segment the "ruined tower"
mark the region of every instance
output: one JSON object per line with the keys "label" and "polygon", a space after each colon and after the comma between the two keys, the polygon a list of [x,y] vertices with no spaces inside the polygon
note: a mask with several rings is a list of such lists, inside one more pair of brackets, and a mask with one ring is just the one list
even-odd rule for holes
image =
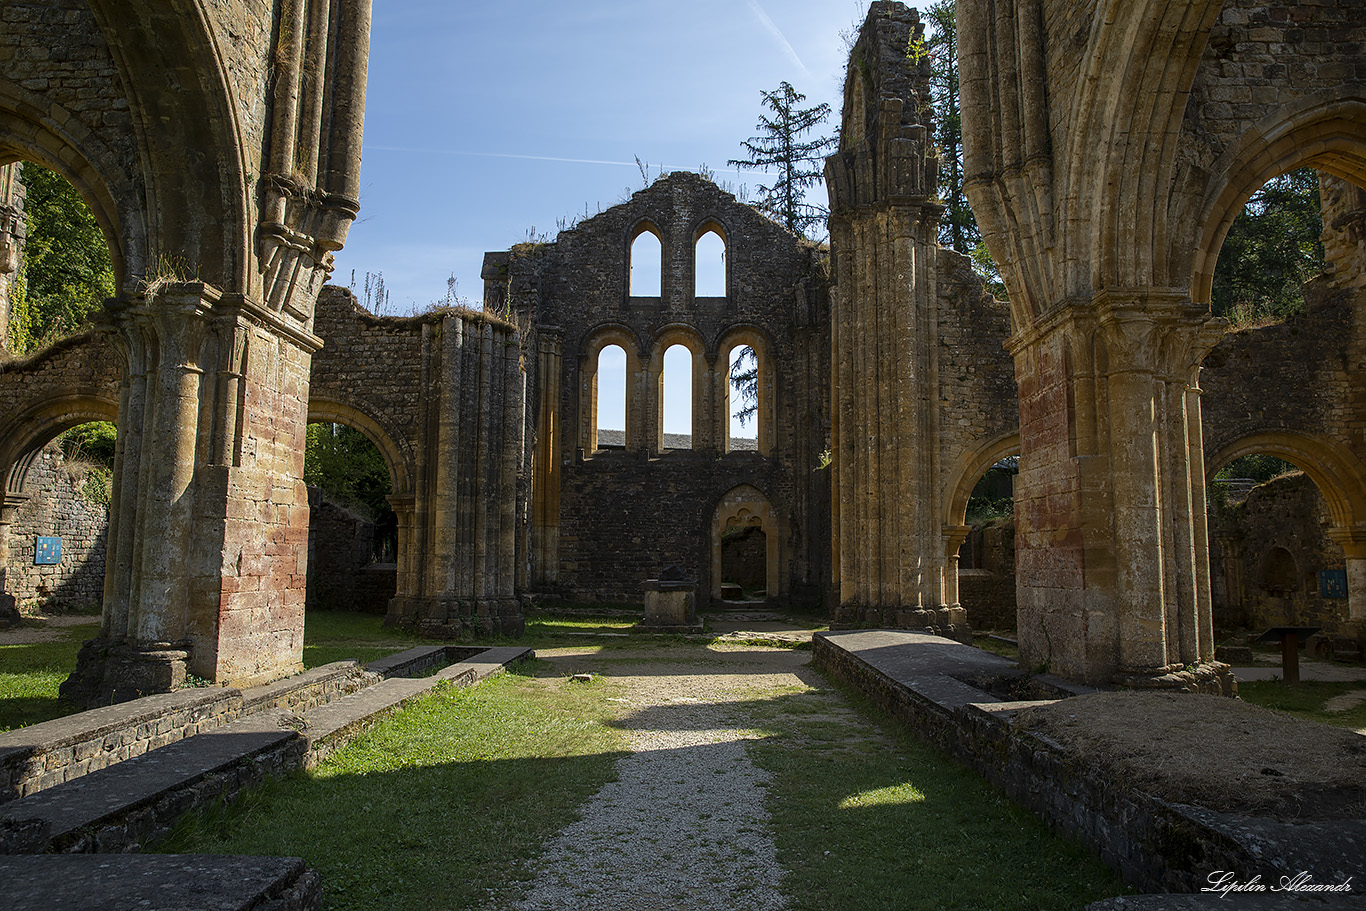
{"label": "ruined tower", "polygon": [[941,438],[937,229],[942,209],[935,201],[937,162],[931,132],[927,60],[916,59],[912,48],[924,31],[917,12],[897,2],[874,2],[852,51],[846,79],[839,150],[826,161],[834,283],[832,290],[832,542],[837,623],[866,623],[931,630],[949,636],[966,634],[966,619],[948,579]]}

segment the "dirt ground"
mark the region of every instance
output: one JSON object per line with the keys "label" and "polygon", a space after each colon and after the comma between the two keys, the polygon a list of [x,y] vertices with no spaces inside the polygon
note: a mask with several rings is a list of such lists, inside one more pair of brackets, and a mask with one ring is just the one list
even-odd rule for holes
{"label": "dirt ground", "polygon": [[1351,730],[1302,720],[1233,699],[1185,694],[1124,692],[1085,695],[1026,710],[1016,719],[1023,728],[1044,734],[1135,787],[1174,802],[1196,804],[1217,810],[1283,818],[1360,818],[1366,810],[1366,738]]}

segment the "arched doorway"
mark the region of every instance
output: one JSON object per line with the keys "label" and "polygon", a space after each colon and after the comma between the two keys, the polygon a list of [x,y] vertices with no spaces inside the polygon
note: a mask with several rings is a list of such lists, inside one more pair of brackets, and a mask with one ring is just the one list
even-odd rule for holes
{"label": "arched doorway", "polygon": [[[780,543],[776,513],[768,498],[759,490],[749,485],[740,485],[723,495],[717,505],[712,525],[712,599],[723,600],[723,593],[737,593],[728,586],[736,586],[741,597],[747,594],[757,600],[771,600],[781,596],[779,566]],[[736,576],[728,581],[725,576],[728,567]],[[762,589],[753,587],[762,578]],[[743,579],[748,581],[751,587],[747,591]]]}

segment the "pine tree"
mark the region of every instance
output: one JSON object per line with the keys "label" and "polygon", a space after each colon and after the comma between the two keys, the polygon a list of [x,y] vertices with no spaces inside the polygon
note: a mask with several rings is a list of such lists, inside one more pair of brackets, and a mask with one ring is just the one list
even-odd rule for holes
{"label": "pine tree", "polygon": [[777,168],[778,176],[772,186],[761,187],[762,194],[754,205],[797,234],[802,234],[825,219],[827,209],[804,201],[804,190],[822,181],[825,154],[835,146],[835,138],[827,135],[804,141],[805,135],[826,121],[830,114],[830,106],[824,103],[807,109],[800,106],[807,98],[785,81],[774,91],[761,91],[763,104],[773,112],[772,116],[762,114],[756,127],[762,134],[741,143],[750,157],[743,160],[729,160],[731,166],[755,169]]}

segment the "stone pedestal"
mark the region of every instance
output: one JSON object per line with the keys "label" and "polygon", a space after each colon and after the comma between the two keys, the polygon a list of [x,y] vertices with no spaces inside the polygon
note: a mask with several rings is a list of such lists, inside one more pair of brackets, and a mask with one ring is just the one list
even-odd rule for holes
{"label": "stone pedestal", "polygon": [[663,571],[658,578],[645,583],[645,618],[637,627],[643,630],[683,632],[698,632],[703,628],[696,615],[697,580],[686,578],[682,570],[675,566]]}

